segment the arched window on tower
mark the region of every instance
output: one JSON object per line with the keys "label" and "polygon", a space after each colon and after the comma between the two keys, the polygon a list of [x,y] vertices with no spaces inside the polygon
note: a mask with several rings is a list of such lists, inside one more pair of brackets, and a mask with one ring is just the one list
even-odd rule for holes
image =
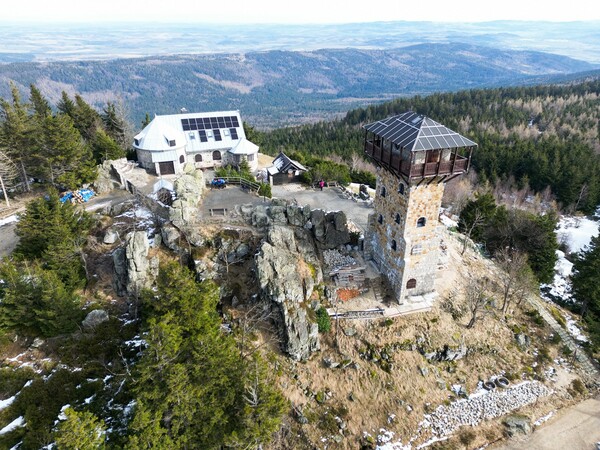
{"label": "arched window on tower", "polygon": [[392,240],[391,243],[391,249],[395,251],[396,249],[397,251],[397,244],[396,240]]}
{"label": "arched window on tower", "polygon": [[386,189],[384,185],[383,187],[382,185],[381,190],[380,192],[382,197],[386,197]]}
{"label": "arched window on tower", "polygon": [[397,213],[395,217],[395,221],[398,225],[399,224],[401,223],[401,217],[399,213]]}
{"label": "arched window on tower", "polygon": [[404,183],[400,182],[398,188],[398,193],[400,194],[404,194],[405,190],[405,186]]}
{"label": "arched window on tower", "polygon": [[424,227],[426,224],[426,218],[424,217],[420,217],[417,221],[417,227]]}
{"label": "arched window on tower", "polygon": [[185,161],[185,158],[182,154],[179,159],[179,161],[182,165]]}
{"label": "arched window on tower", "polygon": [[200,154],[196,154],[195,157],[195,162],[202,162],[202,155]]}
{"label": "arched window on tower", "polygon": [[378,222],[379,224],[383,224],[383,215],[379,214],[378,218]]}
{"label": "arched window on tower", "polygon": [[417,285],[416,279],[413,278],[408,280],[406,286],[407,289],[411,289],[416,288],[416,283]]}

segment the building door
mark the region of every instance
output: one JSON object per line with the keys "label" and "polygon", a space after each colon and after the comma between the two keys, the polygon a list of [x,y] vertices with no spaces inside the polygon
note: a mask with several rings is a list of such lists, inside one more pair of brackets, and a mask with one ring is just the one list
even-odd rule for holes
{"label": "building door", "polygon": [[170,175],[175,174],[174,162],[172,161],[168,161],[166,162],[160,162],[159,164],[159,168],[161,175]]}

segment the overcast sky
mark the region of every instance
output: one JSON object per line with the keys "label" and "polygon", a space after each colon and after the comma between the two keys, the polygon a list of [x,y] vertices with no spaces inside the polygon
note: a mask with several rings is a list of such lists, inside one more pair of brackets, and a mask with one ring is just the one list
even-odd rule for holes
{"label": "overcast sky", "polygon": [[544,20],[555,21],[600,20],[600,2],[596,0],[571,0],[567,2],[555,0],[541,2],[526,0],[324,0],[127,0],[3,0],[0,21],[5,22],[29,21],[54,22],[98,22],[109,21],[247,23],[339,23],[406,20],[415,21],[473,22],[496,20]]}

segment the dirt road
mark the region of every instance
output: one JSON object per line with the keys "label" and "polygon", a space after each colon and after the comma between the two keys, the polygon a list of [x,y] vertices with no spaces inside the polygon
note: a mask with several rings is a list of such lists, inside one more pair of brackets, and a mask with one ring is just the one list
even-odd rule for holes
{"label": "dirt road", "polygon": [[598,396],[568,408],[558,413],[558,417],[552,418],[543,426],[529,436],[516,438],[488,448],[495,450],[587,450],[596,450],[596,442],[600,442],[600,396]]}

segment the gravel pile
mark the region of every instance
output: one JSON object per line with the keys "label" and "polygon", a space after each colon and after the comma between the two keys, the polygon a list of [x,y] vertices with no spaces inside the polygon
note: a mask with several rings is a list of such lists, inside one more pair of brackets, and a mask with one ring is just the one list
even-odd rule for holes
{"label": "gravel pile", "polygon": [[324,262],[326,266],[333,270],[338,269],[342,267],[350,266],[356,264],[356,260],[352,257],[347,255],[342,255],[339,251],[334,249],[335,250],[325,250],[323,253]]}
{"label": "gravel pile", "polygon": [[461,426],[466,425],[475,426],[484,420],[502,416],[512,411],[534,402],[540,397],[549,395],[552,391],[539,382],[526,382],[519,385],[499,391],[494,391],[464,400],[457,401],[447,406],[441,405],[431,414],[426,416],[424,428],[430,428],[433,433],[438,436],[444,436],[452,433]]}

